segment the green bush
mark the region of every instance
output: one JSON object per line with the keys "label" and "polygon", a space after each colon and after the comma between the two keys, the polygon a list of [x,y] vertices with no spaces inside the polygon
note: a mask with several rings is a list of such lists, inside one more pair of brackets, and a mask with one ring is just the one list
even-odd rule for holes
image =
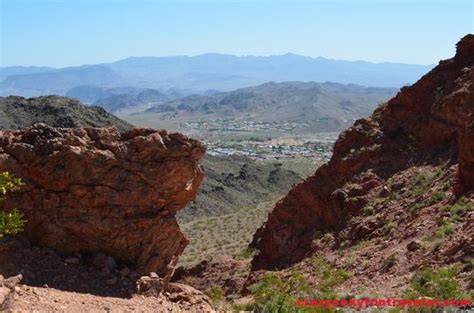
{"label": "green bush", "polygon": [[[295,302],[299,299],[337,299],[338,295],[333,289],[353,275],[345,270],[336,268],[322,258],[317,256],[311,259],[314,270],[314,274],[318,281],[318,291],[314,293],[305,278],[301,273],[295,271],[289,278],[283,278],[276,273],[267,273],[260,281],[249,288],[255,301],[254,305],[245,305],[245,310],[251,310],[255,312],[316,312],[320,313],[327,312],[333,312],[335,309],[330,309],[314,307],[298,307]],[[242,309],[242,306],[234,306],[234,309]]]}
{"label": "green bush", "polygon": [[448,205],[444,207],[443,206],[443,211],[451,213],[450,217],[450,221],[453,222],[460,222],[464,221],[464,217],[468,212],[473,210],[474,205],[467,199],[464,197],[462,197],[458,199],[454,205]]}
{"label": "green bush", "polygon": [[215,286],[207,290],[206,293],[215,305],[216,304],[223,301],[224,301],[224,292],[221,287]]}
{"label": "green bush", "polygon": [[249,247],[247,247],[239,253],[238,257],[242,259],[247,259],[252,258],[255,253],[255,250]]}
{"label": "green bush", "polygon": [[457,270],[455,267],[449,267],[437,269],[436,270],[430,267],[422,269],[414,275],[410,283],[409,287],[404,294],[404,298],[411,299],[425,298],[428,297],[434,299],[469,299],[470,295],[466,292],[462,290],[456,278]]}
{"label": "green bush", "polygon": [[[10,212],[0,211],[0,239],[5,235],[13,235],[23,230],[24,225],[26,221],[23,219],[23,215],[16,209],[15,209]],[[22,185],[23,187],[23,182],[18,178],[16,178],[8,172],[4,172],[0,174],[0,201],[3,201],[5,198],[7,193],[13,191],[18,190]]]}
{"label": "green bush", "polygon": [[433,194],[430,201],[430,205],[431,205],[441,202],[444,198],[444,194],[440,192],[437,192]]}
{"label": "green bush", "polygon": [[17,233],[22,231],[25,221],[22,214],[18,212],[19,211],[15,209],[10,212],[0,212],[0,238],[1,238],[5,235],[12,235],[17,234]]}
{"label": "green bush", "polygon": [[294,272],[289,278],[283,279],[275,273],[268,273],[257,283],[251,286],[250,290],[255,300],[253,308],[254,312],[292,312],[296,311],[296,300],[298,299],[310,297],[311,289],[305,278],[298,272]]}

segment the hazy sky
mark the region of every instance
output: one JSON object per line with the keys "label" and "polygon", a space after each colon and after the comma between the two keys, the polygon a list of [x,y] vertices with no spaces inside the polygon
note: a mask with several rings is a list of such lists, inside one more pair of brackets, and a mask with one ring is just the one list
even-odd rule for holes
{"label": "hazy sky", "polygon": [[130,56],[148,56],[193,55],[214,52],[243,55],[258,55],[281,54],[289,52],[311,56],[321,56],[334,59],[403,62],[408,63],[431,64],[452,56],[455,50],[454,45],[463,35],[474,32],[474,0],[400,0],[297,1],[244,0],[238,1],[223,0],[207,1],[192,0],[184,1],[79,0],[0,0],[1,8],[0,65],[29,65],[66,66],[109,62]]}

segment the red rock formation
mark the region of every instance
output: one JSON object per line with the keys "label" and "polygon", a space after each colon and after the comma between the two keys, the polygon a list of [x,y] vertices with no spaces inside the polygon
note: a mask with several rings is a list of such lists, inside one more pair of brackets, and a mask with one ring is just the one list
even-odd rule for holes
{"label": "red rock formation", "polygon": [[21,178],[26,186],[19,192],[12,193],[2,205],[4,210],[18,208],[24,213],[27,221],[25,233],[33,241],[61,252],[92,251],[102,251],[118,259],[134,263],[139,271],[165,273],[167,264],[184,250],[187,240],[180,231],[174,216],[177,211],[195,198],[197,189],[203,177],[203,172],[197,163],[206,150],[199,142],[176,133],[169,134],[165,131],[157,131],[150,129],[134,129],[121,133],[113,128],[95,128],[71,129],[51,128],[43,124],[37,124],[30,128],[12,132],[0,132],[0,171],[8,171]]}
{"label": "red rock formation", "polygon": [[376,110],[371,117],[357,121],[351,128],[341,134],[334,147],[334,153],[330,161],[317,170],[315,174],[289,192],[287,196],[278,203],[269,216],[268,220],[255,234],[252,245],[259,250],[252,263],[254,269],[267,268],[282,268],[303,258],[308,253],[315,230],[334,229],[341,228],[350,216],[358,213],[376,187],[381,187],[387,179],[394,174],[415,164],[434,163],[447,159],[453,162],[459,162],[458,179],[455,189],[456,194],[471,192],[474,187],[474,35],[467,35],[457,44],[457,52],[454,58],[440,62],[439,65],[412,86],[402,88],[398,95]]}

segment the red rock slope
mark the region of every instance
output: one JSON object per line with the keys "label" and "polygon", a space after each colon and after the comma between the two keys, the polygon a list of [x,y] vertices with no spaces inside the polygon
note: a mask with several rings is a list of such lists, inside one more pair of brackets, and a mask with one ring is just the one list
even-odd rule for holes
{"label": "red rock slope", "polygon": [[165,131],[157,131],[149,129],[134,129],[121,133],[113,128],[95,128],[73,129],[52,128],[40,123],[29,128],[13,132],[7,131],[0,132],[0,171],[8,171],[24,180],[25,186],[21,192],[12,193],[2,205],[4,210],[18,208],[24,213],[27,221],[25,233],[32,241],[61,252],[70,253],[74,252],[101,251],[136,265],[138,271],[145,272],[155,271],[162,275],[166,272],[166,268],[185,248],[187,240],[180,231],[174,216],[176,212],[195,198],[197,189],[203,177],[203,172],[197,163],[206,150],[199,142],[175,133],[169,134]]}
{"label": "red rock slope", "polygon": [[[359,214],[362,209],[375,195],[387,197],[390,191],[386,186],[387,180],[394,175],[412,167],[427,164],[438,165],[445,161],[457,165],[457,179],[452,191],[455,196],[472,192],[474,187],[474,35],[467,35],[458,43],[455,58],[441,61],[439,65],[412,86],[402,88],[398,95],[376,110],[371,117],[359,120],[341,135],[335,145],[333,157],[312,176],[289,192],[287,196],[278,203],[269,216],[268,220],[255,234],[252,245],[260,251],[251,262],[254,269],[265,269],[283,268],[302,259],[309,253],[313,236],[316,230],[339,230],[343,228],[350,217]],[[370,230],[361,229],[354,231],[354,235],[362,235]]]}

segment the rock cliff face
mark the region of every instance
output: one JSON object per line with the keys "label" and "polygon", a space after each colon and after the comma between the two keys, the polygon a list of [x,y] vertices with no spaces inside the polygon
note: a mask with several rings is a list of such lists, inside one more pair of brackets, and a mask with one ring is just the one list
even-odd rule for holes
{"label": "rock cliff face", "polygon": [[341,135],[335,145],[332,159],[324,165],[311,177],[291,190],[287,196],[278,203],[269,216],[268,221],[255,234],[252,246],[260,250],[251,263],[254,269],[268,268],[283,268],[302,259],[308,253],[315,231],[335,230],[343,228],[349,217],[357,215],[375,193],[381,194],[390,192],[386,187],[386,181],[395,174],[416,165],[431,164],[439,164],[443,162],[458,163],[457,181],[453,190],[455,195],[470,193],[474,187],[474,35],[467,35],[457,44],[457,52],[454,58],[440,62],[439,65],[412,86],[402,88],[398,95],[377,109],[371,117],[359,120],[350,128]]}
{"label": "rock cliff face", "polygon": [[206,148],[197,141],[187,138],[180,134],[148,129],[136,129],[120,132],[113,128],[91,128],[75,129],[53,128],[37,123],[33,127],[21,130],[0,132],[0,170],[10,172],[24,180],[25,186],[21,191],[13,193],[2,204],[4,210],[17,208],[23,212],[27,220],[25,233],[33,242],[65,253],[102,251],[118,259],[132,263],[141,272],[155,271],[164,276],[168,265],[186,248],[187,240],[180,231],[175,218],[175,213],[195,197],[197,189],[203,178],[203,173],[198,163]]}

